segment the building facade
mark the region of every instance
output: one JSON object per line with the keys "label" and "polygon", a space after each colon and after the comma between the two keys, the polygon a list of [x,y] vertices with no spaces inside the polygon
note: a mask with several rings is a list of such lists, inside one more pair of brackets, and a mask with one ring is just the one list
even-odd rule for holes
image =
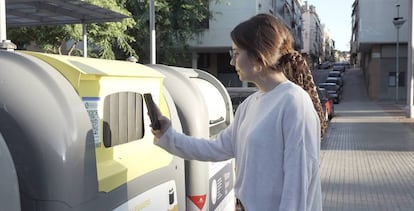
{"label": "building facade", "polygon": [[335,47],[335,43],[333,39],[332,39],[328,29],[323,23],[322,26],[322,50],[321,61],[323,62],[327,61],[332,62],[334,62],[336,57],[335,56],[335,51],[336,53]]}
{"label": "building facade", "polygon": [[227,0],[225,3],[219,4],[212,0],[210,4],[210,10],[214,17],[209,22],[209,27],[204,33],[189,42],[192,52],[192,67],[208,71],[214,75],[227,87],[231,87],[248,86],[248,84],[242,84],[230,63],[230,57],[228,52],[231,48],[231,43],[230,32],[239,23],[259,13],[268,13],[281,18],[285,21],[286,25],[290,28],[295,39],[295,48],[300,51],[303,46],[302,34],[303,32],[301,7],[302,5],[302,0]]}
{"label": "building facade", "polygon": [[307,59],[309,65],[313,68],[317,65],[321,63],[321,58],[323,55],[323,41],[322,36],[323,38],[321,23],[318,15],[316,12],[315,6],[309,5],[307,1],[305,1],[302,7],[303,29],[303,39],[304,43],[303,47],[301,51],[302,55]]}
{"label": "building facade", "polygon": [[352,22],[351,53],[351,62],[358,64],[363,70],[368,91],[370,98],[376,100],[391,100],[400,101],[406,99],[407,81],[406,73],[407,67],[407,46],[409,33],[409,28],[408,23],[403,23],[398,30],[393,23],[396,20],[407,20],[409,13],[409,0],[398,0],[394,1],[384,0],[355,0],[353,5]]}

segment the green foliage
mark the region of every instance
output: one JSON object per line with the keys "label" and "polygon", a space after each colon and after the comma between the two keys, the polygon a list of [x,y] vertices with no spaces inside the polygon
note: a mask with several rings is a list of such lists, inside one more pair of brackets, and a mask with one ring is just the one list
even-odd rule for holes
{"label": "green foliage", "polygon": [[[174,65],[181,64],[179,65],[191,64],[191,56],[187,42],[192,36],[196,35],[204,30],[201,26],[204,21],[208,21],[210,17],[209,4],[209,0],[155,0],[155,23],[156,39],[157,63],[169,64]],[[132,13],[137,25],[133,28],[126,31],[128,34],[135,37],[137,41],[133,46],[140,57],[140,62],[144,63],[148,63],[150,54],[149,9],[149,0],[145,0],[142,2],[134,1],[118,0],[119,3],[123,5]]]}
{"label": "green foliage", "polygon": [[63,43],[68,40],[72,39],[76,42],[79,42],[81,35],[81,27],[78,25],[60,25],[58,26],[44,26],[30,27],[12,28],[8,29],[8,37],[12,39],[14,43],[15,41],[20,49],[25,47],[23,46],[29,45],[33,40],[37,45],[37,46],[45,52],[58,54],[61,48]]}
{"label": "green foliage", "polygon": [[[124,59],[130,56],[134,56],[138,58],[140,63],[149,63],[150,51],[149,12],[149,0],[85,0],[89,3],[109,9],[126,15],[130,17],[120,22],[93,24],[87,24],[88,48],[89,49],[88,56],[93,57],[111,59]],[[212,16],[209,10],[209,0],[155,0],[155,20],[157,55],[157,63],[161,63],[175,65],[187,65],[191,64],[191,55],[187,43],[189,39],[200,34],[206,28],[202,25],[207,23]],[[75,44],[82,42],[82,26],[78,24],[76,25],[44,26],[12,28],[8,29],[8,37],[21,48],[34,41],[45,52],[60,54],[83,55],[80,49],[63,49],[62,46],[71,40]],[[215,0],[217,4],[224,0]]]}
{"label": "green foliage", "polygon": [[[33,42],[42,50],[45,52],[59,54],[82,55],[81,50],[76,49],[76,45],[82,41],[82,26],[79,24],[70,24],[66,25],[46,26],[9,28],[7,37],[18,45],[18,48],[23,48]],[[131,18],[122,19],[122,22],[112,22],[96,24],[87,24],[88,52],[88,57],[93,57],[109,59],[115,59],[115,54],[113,49],[118,50],[127,55],[137,56],[134,49],[128,44],[135,41],[134,37],[124,33],[128,28],[134,27],[135,21]],[[129,12],[116,4],[116,0],[85,0],[89,3],[121,13],[130,16]],[[64,49],[65,44],[73,42],[73,46],[68,49]]]}

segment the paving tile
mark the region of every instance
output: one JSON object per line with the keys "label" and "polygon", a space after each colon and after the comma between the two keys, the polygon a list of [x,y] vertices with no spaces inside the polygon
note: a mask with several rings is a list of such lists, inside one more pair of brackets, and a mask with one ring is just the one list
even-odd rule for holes
{"label": "paving tile", "polygon": [[359,69],[352,69],[347,71],[344,77],[345,84],[343,101],[335,105],[336,115],[332,120],[321,144],[321,175],[323,199],[323,207],[325,211],[349,210],[356,211],[373,211],[384,210],[397,211],[414,210],[414,121],[405,117],[404,105],[391,102],[374,102],[369,100],[366,93],[362,73]]}

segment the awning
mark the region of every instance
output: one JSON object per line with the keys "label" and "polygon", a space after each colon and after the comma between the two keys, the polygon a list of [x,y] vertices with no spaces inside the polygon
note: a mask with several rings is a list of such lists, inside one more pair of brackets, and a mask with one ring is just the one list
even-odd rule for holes
{"label": "awning", "polygon": [[[0,49],[14,49],[17,47],[6,38],[6,25],[9,27],[30,26],[47,25],[74,24],[83,24],[83,49],[87,49],[86,24],[91,23],[114,22],[118,22],[125,18],[129,17],[120,13],[97,6],[91,4],[80,0],[0,0]],[[84,57],[87,57],[87,51],[84,51]],[[6,9],[4,12],[4,3]]]}
{"label": "awning", "polygon": [[93,5],[83,1],[75,0],[6,0],[6,26],[25,26],[48,25],[70,24],[89,23],[114,22],[120,21],[128,16],[103,8]]}

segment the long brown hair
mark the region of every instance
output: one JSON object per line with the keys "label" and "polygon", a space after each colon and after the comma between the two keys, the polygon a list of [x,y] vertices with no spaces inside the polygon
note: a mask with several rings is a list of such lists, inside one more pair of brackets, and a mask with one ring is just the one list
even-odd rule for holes
{"label": "long brown hair", "polygon": [[325,112],[323,111],[316,87],[310,69],[300,53],[296,51],[293,47],[294,40],[290,31],[280,19],[270,14],[258,14],[236,26],[231,33],[231,37],[234,43],[239,47],[247,51],[252,58],[258,58],[258,62],[262,65],[275,71],[280,71],[284,73],[289,80],[302,87],[309,95],[319,116],[321,125],[321,135],[323,135],[327,126],[325,119]]}
{"label": "long brown hair", "polygon": [[289,80],[300,86],[308,93],[312,100],[314,107],[317,112],[320,119],[321,129],[321,135],[323,136],[327,127],[327,124],[325,114],[323,110],[317,90],[317,88],[314,82],[312,74],[306,62],[301,55],[297,51],[293,51],[282,56],[278,64],[279,67],[283,72]]}
{"label": "long brown hair", "polygon": [[234,43],[239,47],[245,50],[254,58],[258,58],[264,67],[269,67],[274,70],[281,55],[286,54],[291,48],[292,50],[293,39],[290,33],[284,25],[274,16],[267,14],[259,14],[254,16],[248,20],[241,23],[234,28],[231,33],[231,37]]}

